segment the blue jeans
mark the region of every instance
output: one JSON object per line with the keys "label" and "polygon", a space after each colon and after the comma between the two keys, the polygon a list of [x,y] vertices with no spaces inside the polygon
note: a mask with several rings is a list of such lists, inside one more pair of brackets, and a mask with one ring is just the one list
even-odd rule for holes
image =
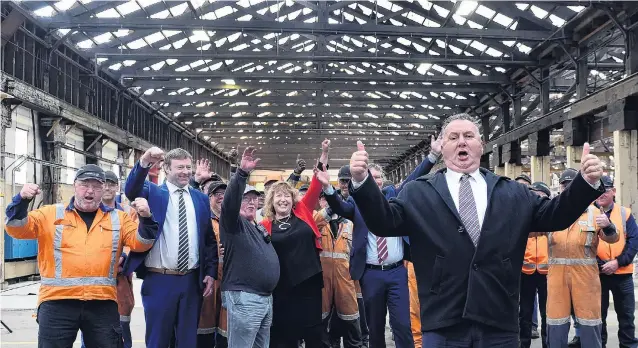
{"label": "blue jeans", "polygon": [[264,296],[242,291],[222,291],[222,306],[227,309],[227,318],[228,348],[268,348],[270,343],[270,329],[272,324],[273,314],[272,308],[273,304],[272,296]]}
{"label": "blue jeans", "polygon": [[632,274],[618,274],[608,275],[600,274],[602,297],[601,305],[603,326],[601,335],[604,346],[607,342],[608,334],[607,332],[606,321],[609,304],[609,292],[611,292],[614,300],[614,308],[618,319],[619,325],[618,334],[619,344],[621,348],[634,348],[638,347],[638,341],[635,336],[635,298]]}

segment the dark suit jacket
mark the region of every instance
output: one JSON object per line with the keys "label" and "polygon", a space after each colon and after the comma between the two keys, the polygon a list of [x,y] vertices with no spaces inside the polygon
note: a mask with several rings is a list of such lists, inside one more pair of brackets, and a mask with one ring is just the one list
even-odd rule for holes
{"label": "dark suit jacket", "polygon": [[[212,227],[210,206],[208,196],[195,189],[191,189],[190,193],[195,209],[199,239],[199,258],[200,288],[204,288],[203,278],[207,275],[217,279],[217,266],[218,262],[217,243]],[[125,194],[131,200],[140,197],[147,199],[154,218],[160,226],[156,240],[160,238],[165,220],[169,197],[169,192],[166,184],[158,185],[146,180],[149,169],[141,167],[138,161],[129,175],[125,184]],[[131,252],[124,267],[124,273],[128,275],[136,271],[139,277],[143,278],[146,272],[144,261],[149,252],[141,253]]]}
{"label": "dark suit jacket", "polygon": [[398,197],[388,202],[378,189],[371,176],[356,190],[351,186],[351,193],[357,204],[366,223],[374,234],[381,236],[410,236],[412,250],[419,250],[412,255],[418,287],[421,310],[422,330],[430,331],[458,324],[464,319],[472,320],[513,332],[518,332],[518,304],[520,272],[529,231],[560,231],[571,225],[604,190],[603,184],[596,191],[579,174],[563,193],[552,200],[541,198],[520,184],[481,168],[481,173],[486,180],[488,204],[477,249],[467,233],[448,189],[444,169],[437,172],[431,180],[420,178],[408,184]]}

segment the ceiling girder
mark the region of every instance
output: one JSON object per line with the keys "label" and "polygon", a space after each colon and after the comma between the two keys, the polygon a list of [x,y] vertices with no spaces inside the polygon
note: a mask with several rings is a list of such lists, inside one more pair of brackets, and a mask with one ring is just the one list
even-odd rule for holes
{"label": "ceiling girder", "polygon": [[[243,96],[239,95],[233,96],[189,95],[170,95],[159,93],[154,93],[143,98],[150,102],[165,102],[177,104],[198,103],[210,102],[217,103],[258,103],[289,104],[287,103],[302,104],[310,103],[317,104],[322,98],[319,96],[312,97],[300,96]],[[478,104],[478,99],[475,97],[465,97],[468,99],[441,99],[432,97],[429,99],[409,98],[384,98],[356,97],[350,98],[342,97],[324,96],[322,101],[331,105],[342,104],[354,104],[358,103],[382,105],[432,105],[455,106],[474,106]]]}
{"label": "ceiling girder", "polygon": [[135,82],[132,87],[139,87],[143,89],[178,89],[187,88],[196,89],[200,88],[215,89],[227,89],[234,90],[238,89],[257,90],[261,89],[266,90],[286,90],[290,91],[313,90],[364,91],[409,91],[422,93],[435,92],[478,93],[500,92],[500,87],[497,85],[472,85],[450,84],[381,84],[359,83],[327,83],[323,82],[315,83],[310,82],[288,83],[273,81],[262,83],[255,82],[249,83],[230,84],[218,82],[201,80],[191,80],[187,81],[173,80],[166,81],[152,80],[141,80]]}
{"label": "ceiling girder", "polygon": [[62,28],[79,29],[86,31],[98,31],[126,29],[190,30],[194,28],[202,30],[238,31],[243,32],[286,32],[319,35],[333,35],[337,33],[345,35],[405,36],[422,37],[458,37],[479,39],[483,38],[509,40],[543,41],[550,38],[552,31],[513,30],[505,29],[479,29],[451,27],[403,26],[366,24],[301,23],[294,21],[240,21],[220,19],[216,20],[211,20],[176,18],[157,19],[128,17],[124,18],[81,18],[59,15],[49,18],[43,17],[39,20],[49,29],[58,29]]}
{"label": "ceiling girder", "polygon": [[[200,107],[192,106],[169,106],[161,109],[165,112],[172,113],[182,112],[182,114],[189,113],[195,113],[204,114],[213,112],[216,114],[221,114],[228,113],[232,114],[244,112],[245,113],[261,113],[268,112],[272,113],[307,114],[357,113],[386,114],[390,113],[401,114],[431,114],[437,116],[448,116],[457,112],[451,109],[447,110],[443,109],[430,109],[418,107],[412,108],[382,108],[360,107],[336,107],[314,106],[307,107],[267,106],[262,107],[254,106],[241,106],[230,107],[204,106]],[[180,116],[179,119],[184,120],[188,118]]]}
{"label": "ceiling girder", "polygon": [[301,122],[305,123],[316,122],[326,123],[328,122],[335,123],[369,123],[384,124],[388,123],[403,124],[411,124],[413,123],[422,125],[427,129],[432,129],[437,127],[443,122],[440,120],[425,120],[418,118],[402,118],[398,119],[390,118],[373,118],[369,117],[361,118],[347,117],[345,116],[340,118],[334,117],[324,117],[320,118],[314,117],[268,117],[254,118],[249,115],[245,115],[240,117],[224,117],[220,116],[202,117],[180,117],[179,122],[192,122],[188,125],[192,127],[197,126],[201,128],[205,126],[216,127],[215,122],[233,122],[231,123],[245,122],[250,124],[254,122],[283,123]]}

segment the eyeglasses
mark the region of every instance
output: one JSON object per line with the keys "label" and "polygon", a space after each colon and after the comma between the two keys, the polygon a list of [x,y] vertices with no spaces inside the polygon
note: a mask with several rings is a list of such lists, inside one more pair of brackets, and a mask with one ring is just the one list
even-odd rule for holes
{"label": "eyeglasses", "polygon": [[212,195],[213,196],[216,198],[223,198],[225,196],[225,192],[217,192]]}
{"label": "eyeglasses", "polygon": [[349,184],[351,180],[349,179],[339,179],[339,183],[344,184]]}
{"label": "eyeglasses", "polygon": [[242,202],[244,203],[253,202],[258,202],[259,198],[260,197],[256,197],[245,196],[242,198]]}
{"label": "eyeglasses", "polygon": [[100,192],[103,190],[104,186],[102,183],[98,184],[90,184],[86,182],[82,181],[78,185],[84,189],[91,189],[94,191]]}

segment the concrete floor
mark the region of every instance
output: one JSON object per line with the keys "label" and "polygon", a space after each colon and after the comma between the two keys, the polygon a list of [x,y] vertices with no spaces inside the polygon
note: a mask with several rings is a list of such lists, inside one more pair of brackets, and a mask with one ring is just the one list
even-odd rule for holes
{"label": "concrete floor", "polygon": [[[37,326],[34,315],[37,301],[37,294],[39,286],[39,282],[26,282],[13,285],[1,293],[0,300],[1,316],[2,320],[14,333],[9,333],[4,327],[0,328],[0,346],[5,347],[37,347]],[[137,307],[133,310],[131,326],[135,348],[144,348],[144,318],[140,295],[141,280],[134,280]],[[611,336],[608,343],[608,347],[619,347],[616,335],[618,328],[618,324],[612,305],[609,312],[608,330]],[[389,348],[395,347],[391,339],[390,329],[386,326],[386,335]],[[538,339],[533,342],[532,348],[538,348],[542,347]],[[80,347],[79,338],[74,347]]]}

